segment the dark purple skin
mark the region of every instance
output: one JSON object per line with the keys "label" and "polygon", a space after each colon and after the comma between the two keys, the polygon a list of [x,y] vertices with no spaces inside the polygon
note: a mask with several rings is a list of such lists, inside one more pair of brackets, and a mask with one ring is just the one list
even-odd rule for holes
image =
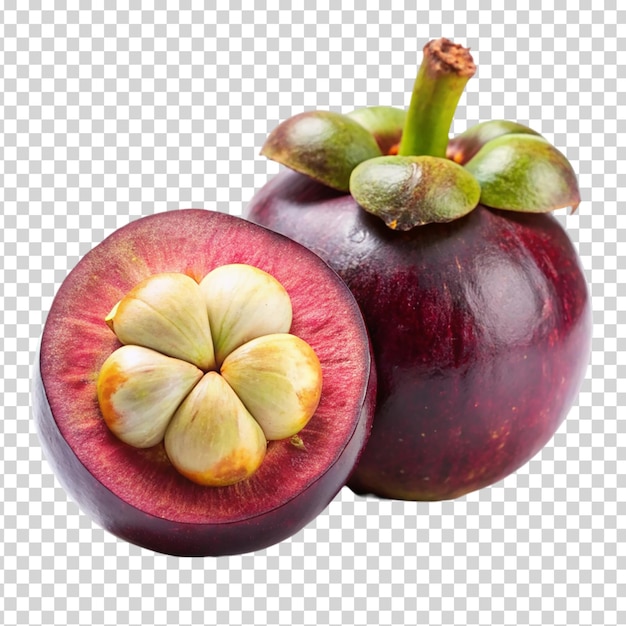
{"label": "dark purple skin", "polygon": [[324,258],[348,284],[363,312],[372,340],[378,376],[377,408],[371,438],[348,485],[357,493],[372,493],[382,497],[417,500],[452,499],[493,484],[520,468],[550,440],[575,400],[588,363],[591,337],[590,299],[578,256],[567,234],[553,216],[493,210],[481,206],[465,217],[447,224],[431,224],[403,232],[391,231],[382,221],[361,209],[349,195],[338,193],[295,172],[284,171],[272,180],[255,196],[247,209],[247,218],[297,240]]}
{"label": "dark purple skin", "polygon": [[[239,218],[202,209],[161,213],[131,222],[89,252],[62,283],[48,315],[36,363],[32,388],[32,411],[46,458],[66,491],[97,524],[123,539],[158,552],[181,556],[224,556],[260,550],[292,536],[323,511],[348,480],[370,432],[374,408],[376,380],[366,328],[357,304],[344,283],[316,256],[293,241]],[[269,442],[266,458],[253,476],[229,487],[202,487],[182,477],[169,462],[162,443],[148,449],[136,449],[120,441],[107,429],[99,409],[95,383],[102,363],[120,344],[103,320],[112,307],[129,289],[149,275],[164,271],[184,272],[199,281],[214,267],[230,263],[247,263],[269,272],[283,284],[291,298],[294,314],[291,332],[311,344],[321,361],[323,374],[322,396],[317,411],[300,434],[304,447],[297,447],[289,440]]]}

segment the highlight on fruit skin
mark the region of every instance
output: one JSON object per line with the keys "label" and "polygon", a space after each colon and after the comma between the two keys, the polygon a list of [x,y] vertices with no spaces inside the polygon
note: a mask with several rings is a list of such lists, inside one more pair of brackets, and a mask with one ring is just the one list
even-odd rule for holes
{"label": "highlight on fruit skin", "polygon": [[97,383],[99,405],[106,424],[115,435],[129,445],[144,449],[164,441],[165,450],[174,467],[190,480],[205,486],[222,487],[248,479],[260,466],[266,454],[267,440],[287,439],[300,432],[314,415],[322,394],[322,368],[314,350],[304,341],[289,333],[292,321],[291,301],[284,287],[268,273],[247,264],[231,264],[216,267],[198,283],[183,273],[159,273],[148,276],[120,300],[106,318],[107,324],[124,345],[109,356],[100,371]]}

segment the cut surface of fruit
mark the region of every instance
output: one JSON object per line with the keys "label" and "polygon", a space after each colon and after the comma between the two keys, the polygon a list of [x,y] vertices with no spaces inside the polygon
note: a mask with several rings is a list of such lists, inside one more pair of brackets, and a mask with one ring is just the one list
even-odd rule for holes
{"label": "cut surface of fruit", "polygon": [[[85,256],[61,285],[48,315],[34,372],[33,411],[45,453],[57,476],[73,498],[98,523],[124,539],[167,554],[194,555],[233,554],[261,549],[292,535],[322,511],[343,486],[353,468],[371,428],[375,383],[367,332],[357,304],[342,281],[318,257],[296,243],[239,218],[211,211],[188,209],[140,218],[115,232]],[[314,417],[299,434],[305,446],[299,449],[288,440],[270,441],[264,461],[251,478],[227,487],[209,488],[195,484],[174,470],[162,444],[139,450],[118,440],[108,429],[99,410],[96,388],[97,375],[107,357],[121,345],[103,321],[112,308],[134,287],[149,276],[164,272],[184,273],[198,283],[214,268],[228,264],[249,264],[274,276],[289,294],[293,310],[292,332],[310,345],[320,360],[325,385]]]}

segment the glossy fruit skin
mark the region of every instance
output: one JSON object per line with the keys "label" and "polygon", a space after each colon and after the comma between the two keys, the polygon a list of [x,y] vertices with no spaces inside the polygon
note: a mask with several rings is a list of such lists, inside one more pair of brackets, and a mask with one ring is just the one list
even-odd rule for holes
{"label": "glossy fruit skin", "polygon": [[551,439],[574,401],[587,369],[591,337],[590,299],[579,259],[569,238],[554,216],[515,213],[479,207],[467,216],[447,224],[431,224],[403,232],[391,231],[382,221],[362,210],[349,195],[337,193],[293,172],[284,171],[255,195],[246,211],[247,218],[297,240],[324,258],[348,284],[363,312],[372,342],[378,375],[377,407],[372,434],[349,485],[356,492],[397,499],[426,500],[452,499],[493,484],[521,467]]}
{"label": "glossy fruit skin", "polygon": [[[89,252],[62,283],[50,310],[33,370],[32,413],[46,459],[63,487],[85,513],[106,530],[127,541],[157,552],[178,556],[225,556],[261,550],[293,535],[321,513],[342,488],[355,465],[370,432],[374,408],[376,378],[366,329],[357,305],[346,286],[320,259],[294,242],[234,216],[209,211],[192,209],[158,214],[131,222]],[[216,488],[202,487],[182,477],[168,461],[162,443],[143,451],[124,444],[108,430],[99,411],[95,383],[100,366],[119,343],[103,320],[112,306],[129,288],[150,274],[166,271],[183,272],[199,280],[218,264],[248,263],[272,273],[289,291],[295,311],[292,332],[311,343],[321,360],[326,377],[318,411],[300,434],[306,448],[298,449],[287,440],[269,443],[266,459],[253,477],[234,486]],[[337,339],[338,325],[329,322],[340,309],[348,334],[342,342]],[[312,303],[311,294],[297,285],[306,269],[308,285],[322,294]],[[353,371],[341,366],[349,350],[358,353]]]}

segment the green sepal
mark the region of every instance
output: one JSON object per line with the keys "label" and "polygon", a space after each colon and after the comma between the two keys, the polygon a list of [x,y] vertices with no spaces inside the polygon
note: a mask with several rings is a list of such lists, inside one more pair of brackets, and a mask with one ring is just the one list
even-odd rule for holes
{"label": "green sepal", "polygon": [[529,134],[539,136],[539,133],[526,126],[515,122],[503,120],[491,120],[474,125],[449,141],[446,152],[446,157],[462,165],[470,161],[484,145],[490,141],[498,137],[509,134]]}
{"label": "green sepal", "polygon": [[382,155],[378,145],[372,134],[359,123],[346,115],[328,111],[311,111],[296,115],[279,124],[269,135],[261,151],[263,155],[339,191],[349,191],[350,173],[360,162]]}
{"label": "green sepal", "polygon": [[480,186],[473,176],[461,166],[447,159],[428,156],[383,156],[362,163],[354,169],[350,181],[350,191],[356,202],[367,211],[381,218],[391,229],[408,230],[416,226],[437,222],[448,222],[466,215],[479,204]]}
{"label": "green sepal", "polygon": [[571,165],[564,155],[542,137],[526,134],[510,134],[493,139],[483,146],[464,167],[480,182],[481,192],[480,203],[492,208],[531,213],[543,213],[566,207],[572,207],[573,212],[580,204],[580,193],[575,173]]}
{"label": "green sepal", "polygon": [[406,110],[388,106],[373,106],[371,107],[357,109],[348,113],[347,116],[356,121],[369,131],[376,140],[383,155],[390,154],[392,150],[396,149],[401,139],[406,117]]}

